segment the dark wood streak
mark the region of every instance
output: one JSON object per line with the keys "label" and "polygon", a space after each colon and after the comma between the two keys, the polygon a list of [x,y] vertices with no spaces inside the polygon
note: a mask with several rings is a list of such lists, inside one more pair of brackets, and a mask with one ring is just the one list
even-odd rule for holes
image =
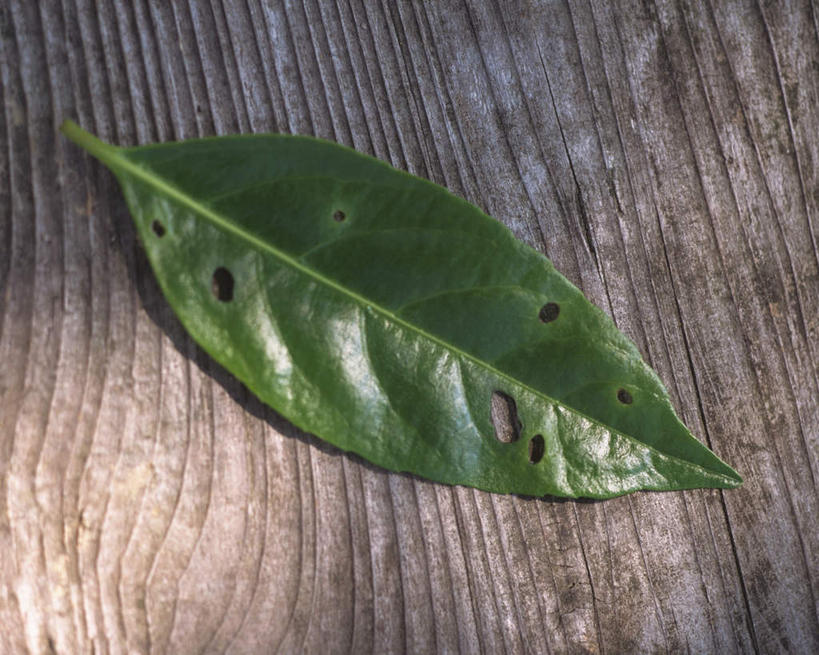
{"label": "dark wood streak", "polygon": [[[305,0],[186,3],[9,0],[0,5],[0,496],[0,651],[81,653],[308,652],[592,652],[819,652],[819,250],[819,31],[816,8],[809,2],[530,2]],[[282,130],[332,138],[442,184],[493,214],[530,245],[543,251],[629,334],[666,383],[684,422],[747,479],[741,490],[634,495],[600,503],[496,496],[388,473],[301,433],[258,402],[191,342],[158,291],[112,176],[55,132],[66,116],[115,143],[130,144],[222,133]]]}

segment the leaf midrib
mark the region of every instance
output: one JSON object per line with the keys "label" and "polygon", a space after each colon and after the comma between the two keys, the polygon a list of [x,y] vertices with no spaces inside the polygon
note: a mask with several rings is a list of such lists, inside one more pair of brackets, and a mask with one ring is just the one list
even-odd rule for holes
{"label": "leaf midrib", "polygon": [[610,432],[617,434],[664,457],[735,483],[731,477],[676,456],[666,453],[553,398],[450,343],[403,319],[398,315],[304,264],[275,246],[264,241],[229,220],[147,169],[134,163],[121,153],[124,149],[108,144],[87,132],[72,122],[66,121],[61,129],[73,140],[107,165],[132,175],[209,220],[218,227],[273,255],[293,268],[350,298],[365,308],[377,312],[401,326],[426,338],[455,355],[471,362],[508,382],[567,410]]}

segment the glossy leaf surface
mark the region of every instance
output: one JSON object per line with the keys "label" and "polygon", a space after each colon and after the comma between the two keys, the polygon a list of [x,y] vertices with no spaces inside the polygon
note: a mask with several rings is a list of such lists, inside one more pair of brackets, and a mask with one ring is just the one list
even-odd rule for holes
{"label": "glossy leaf surface", "polygon": [[[742,483],[738,475],[691,435],[675,415],[663,385],[626,337],[540,254],[516,240],[506,227],[442,188],[336,144],[307,137],[272,135],[222,137],[130,148],[108,146],[70,122],[62,130],[109,167],[117,177],[164,295],[194,339],[259,397],[299,427],[386,468],[449,483],[527,495],[608,497],[639,489],[732,488]],[[509,421],[516,425],[509,444],[495,435],[492,396],[505,402]]]}

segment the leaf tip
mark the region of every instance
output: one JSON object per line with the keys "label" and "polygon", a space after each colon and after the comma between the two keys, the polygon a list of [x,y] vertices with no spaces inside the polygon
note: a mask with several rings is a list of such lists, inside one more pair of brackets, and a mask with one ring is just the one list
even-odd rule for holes
{"label": "leaf tip", "polygon": [[717,456],[716,454],[712,453],[713,458],[719,463],[719,474],[721,478],[722,484],[719,485],[720,488],[731,489],[738,488],[743,484],[744,480],[737,471]]}
{"label": "leaf tip", "polygon": [[731,474],[726,476],[728,482],[726,488],[732,489],[740,487],[744,482],[743,478],[741,477],[739,473],[732,469],[731,470]]}

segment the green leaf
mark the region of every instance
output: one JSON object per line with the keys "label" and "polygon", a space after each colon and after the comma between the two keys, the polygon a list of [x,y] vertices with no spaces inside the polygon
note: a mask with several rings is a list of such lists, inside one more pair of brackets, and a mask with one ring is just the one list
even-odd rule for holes
{"label": "green leaf", "polygon": [[301,428],[390,470],[410,472],[433,480],[507,493],[604,498],[640,489],[733,488],[742,483],[739,475],[696,440],[676,417],[663,385],[630,341],[540,254],[514,239],[510,230],[443,188],[336,144],[302,136],[268,135],[220,137],[130,148],[111,147],[67,120],[62,132],[107,165],[119,180],[159,284],[186,329],[206,351],[264,401]]}

